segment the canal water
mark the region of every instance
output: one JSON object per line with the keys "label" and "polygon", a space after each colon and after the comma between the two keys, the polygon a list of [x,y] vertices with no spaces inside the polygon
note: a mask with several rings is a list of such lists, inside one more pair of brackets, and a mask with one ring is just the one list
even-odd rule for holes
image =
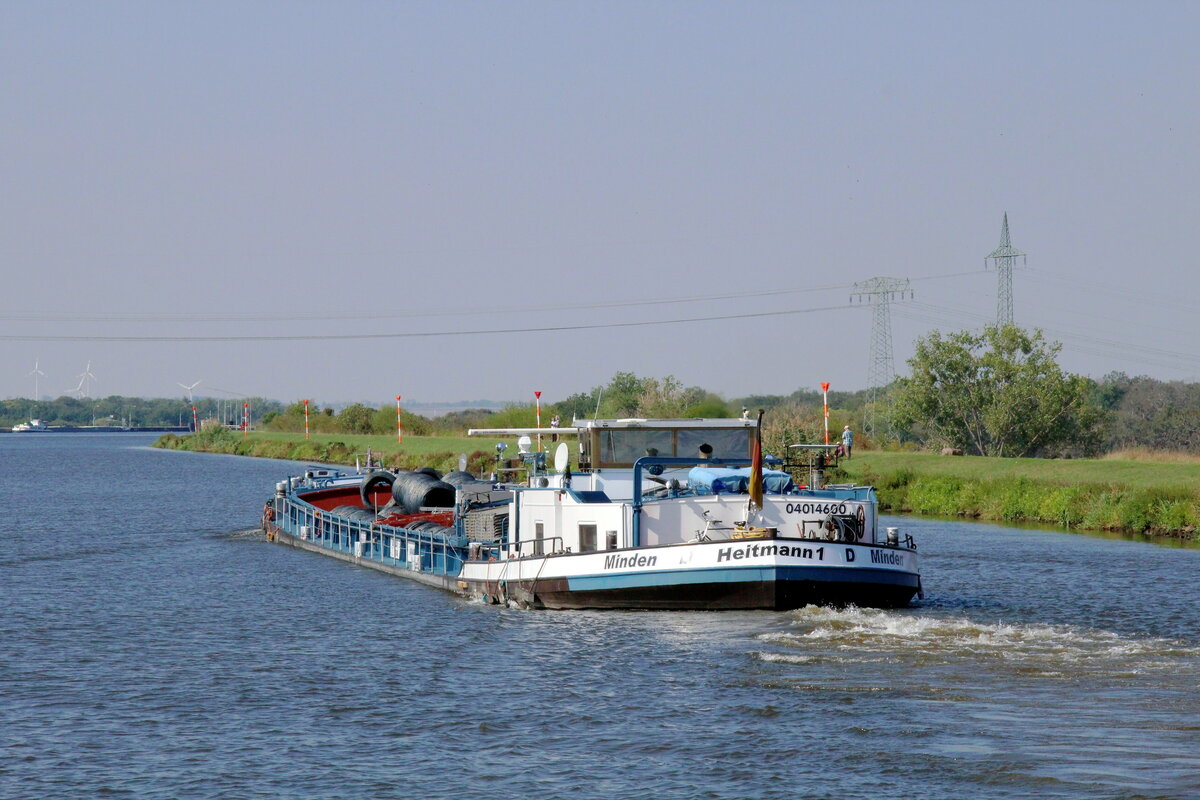
{"label": "canal water", "polygon": [[253,530],[272,486],[297,466],[283,462],[151,450],[151,437],[125,434],[0,435],[0,798],[878,798],[1200,798],[1200,550],[978,524],[887,519],[915,536],[924,555],[925,600],[904,611],[805,608],[794,612],[537,612],[477,605],[391,576],[269,543]]}

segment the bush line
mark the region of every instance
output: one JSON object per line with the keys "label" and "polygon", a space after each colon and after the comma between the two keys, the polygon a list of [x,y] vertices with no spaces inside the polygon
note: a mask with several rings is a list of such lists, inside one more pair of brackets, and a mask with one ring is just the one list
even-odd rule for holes
{"label": "bush line", "polygon": [[1200,517],[1200,497],[1192,490],[1175,487],[1147,489],[1132,489],[1116,485],[1066,485],[1039,482],[1026,477],[989,479],[973,479],[948,476],[917,475],[908,470],[881,473],[866,472],[858,482],[876,485],[882,510],[927,516],[962,517],[990,521],[1046,524],[1071,529],[1195,538]]}
{"label": "bush line", "polygon": [[[364,453],[359,447],[336,441],[325,443],[310,441],[291,442],[280,440],[266,440],[242,436],[232,431],[218,429],[193,435],[166,434],[154,442],[154,447],[166,449],[234,455],[349,466],[354,466]],[[444,473],[457,470],[459,455],[448,451],[414,454],[397,449],[392,451],[374,451],[372,456],[388,468],[396,470],[414,470],[425,467],[432,467]],[[468,455],[468,471],[479,475],[491,469],[493,456],[480,450]]]}
{"label": "bush line", "polygon": [[[1200,496],[1186,488],[1131,489],[1117,485],[1065,485],[1036,481],[1026,478],[973,479],[949,476],[919,475],[907,469],[874,472],[869,469],[854,481],[877,487],[881,510],[939,517],[959,517],[985,521],[1045,524],[1070,529],[1168,536],[1195,539],[1200,521]],[[220,429],[195,435],[179,436],[167,433],[153,444],[161,448],[353,466],[361,453],[354,447],[341,442],[320,443],[312,441],[294,442],[245,438],[232,431]],[[382,464],[392,469],[411,470],[429,466],[445,472],[457,469],[458,455],[447,451],[417,455],[398,450],[376,453]],[[468,471],[479,475],[491,470],[493,455],[477,450],[468,456]]]}

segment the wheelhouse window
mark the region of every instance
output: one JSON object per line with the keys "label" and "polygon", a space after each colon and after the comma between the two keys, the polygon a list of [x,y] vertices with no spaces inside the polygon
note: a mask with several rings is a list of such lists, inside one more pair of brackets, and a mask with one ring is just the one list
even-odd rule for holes
{"label": "wheelhouse window", "polygon": [[594,524],[579,524],[579,552],[592,552],[597,550],[597,526]]}
{"label": "wheelhouse window", "polygon": [[626,429],[613,429],[601,431],[600,460],[606,463],[627,463],[631,464],[639,458],[651,454],[663,456],[671,456],[673,452],[672,447],[672,430]]}
{"label": "wheelhouse window", "polygon": [[606,532],[606,549],[611,550],[617,549],[617,531],[611,530]]}
{"label": "wheelhouse window", "polygon": [[710,458],[745,458],[749,456],[753,429],[744,427],[732,428],[674,429],[616,428],[596,431],[597,450],[595,466],[602,467],[630,466],[640,458],[649,455],[669,457],[699,458],[701,445],[707,445],[711,450]]}
{"label": "wheelhouse window", "polygon": [[745,458],[749,456],[750,436],[750,429],[730,429],[716,430],[680,429],[677,433],[676,452],[679,457],[690,457],[698,455],[701,446],[707,443],[712,449],[711,458]]}

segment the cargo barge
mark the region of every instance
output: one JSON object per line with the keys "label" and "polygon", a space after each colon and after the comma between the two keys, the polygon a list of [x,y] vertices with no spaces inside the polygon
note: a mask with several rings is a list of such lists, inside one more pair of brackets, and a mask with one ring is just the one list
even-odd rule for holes
{"label": "cargo barge", "polygon": [[[895,528],[879,529],[876,492],[869,486],[824,484],[824,471],[837,456],[829,445],[795,445],[788,461],[763,456],[758,419],[663,420],[576,420],[570,428],[475,430],[470,434],[518,439],[518,459],[501,461],[507,442],[496,444],[498,463],[516,463],[516,473],[498,469],[483,480],[468,473],[346,471],[315,467],[279,483],[264,508],[262,526],[270,540],[391,573],[484,602],[554,609],[788,609],[815,603],[885,607],[904,606],[922,591],[916,543]],[[578,437],[576,453],[564,442],[554,442],[552,464],[541,440]]]}

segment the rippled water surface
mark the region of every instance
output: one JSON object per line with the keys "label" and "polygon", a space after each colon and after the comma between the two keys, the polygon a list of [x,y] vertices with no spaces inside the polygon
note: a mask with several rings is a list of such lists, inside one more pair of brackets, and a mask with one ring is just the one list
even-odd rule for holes
{"label": "rippled water surface", "polygon": [[309,798],[523,797],[538,798],[1200,798],[1200,551],[1126,541],[955,523],[891,520],[916,536],[924,554],[925,601],[902,611],[809,608],[789,613],[530,612],[477,605],[397,578],[265,542],[253,529],[270,488],[296,466],[280,462],[154,451],[137,435],[0,435],[0,797]]}

